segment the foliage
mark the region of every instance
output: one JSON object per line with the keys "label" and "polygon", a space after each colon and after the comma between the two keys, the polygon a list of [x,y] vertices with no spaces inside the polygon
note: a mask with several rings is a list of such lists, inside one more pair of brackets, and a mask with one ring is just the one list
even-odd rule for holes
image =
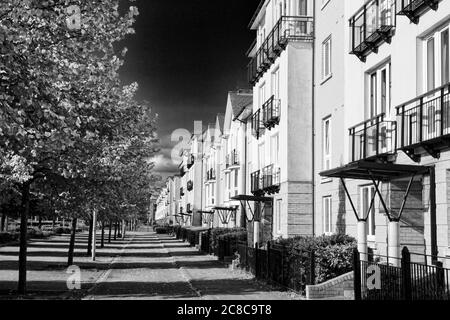
{"label": "foliage", "polygon": [[7,232],[3,232],[1,233],[0,234],[0,244],[4,244],[12,242],[17,241],[19,237],[19,234],[14,232],[14,233]]}
{"label": "foliage", "polygon": [[213,228],[215,229],[211,229],[210,243],[210,247],[213,253],[218,249],[218,244],[219,236],[232,233],[241,232],[246,232],[246,228]]}

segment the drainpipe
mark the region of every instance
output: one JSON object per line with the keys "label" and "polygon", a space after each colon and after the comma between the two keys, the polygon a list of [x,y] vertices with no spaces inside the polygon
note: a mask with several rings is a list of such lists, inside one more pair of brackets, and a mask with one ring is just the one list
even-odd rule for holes
{"label": "drainpipe", "polygon": [[314,0],[313,3],[313,32],[312,55],[312,155],[311,153],[312,159],[312,235],[314,236],[316,235],[315,228],[315,208],[316,204],[315,175],[315,40],[316,32],[315,34],[316,26],[316,1]]}
{"label": "drainpipe", "polygon": [[[243,187],[243,194],[246,194],[247,186],[247,169],[248,171],[247,164],[247,145],[248,141],[247,136],[248,123],[247,120],[244,124],[244,151],[244,155],[243,174],[243,182],[244,180]],[[243,228],[247,229],[247,223],[246,210],[247,210],[245,206],[241,206],[241,222]],[[242,217],[243,214],[244,217]]]}
{"label": "drainpipe", "polygon": [[368,261],[368,257],[367,252],[368,254],[367,242],[366,221],[361,220],[357,222],[357,243],[358,251],[360,254],[360,260],[363,261]]}
{"label": "drainpipe", "polygon": [[434,165],[429,167],[430,183],[430,196],[429,194],[430,200],[430,219],[431,247],[432,263],[437,262],[438,258],[437,231],[436,207],[436,184],[435,169]]}

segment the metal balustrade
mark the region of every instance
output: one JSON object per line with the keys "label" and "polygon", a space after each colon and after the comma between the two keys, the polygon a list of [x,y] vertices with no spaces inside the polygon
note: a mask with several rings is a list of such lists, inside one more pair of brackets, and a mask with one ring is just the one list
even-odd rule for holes
{"label": "metal balustrade", "polygon": [[397,0],[399,8],[398,15],[403,15],[409,18],[411,22],[417,24],[421,15],[428,9],[437,10],[438,6],[440,0]]}
{"label": "metal balustrade", "polygon": [[259,170],[252,173],[251,174],[251,191],[253,194],[257,194],[262,192],[262,188],[261,171]]}
{"label": "metal balustrade", "polygon": [[262,109],[263,119],[262,121],[264,126],[269,130],[278,125],[280,121],[281,101],[280,99],[276,99],[274,95],[273,95],[263,104]]}
{"label": "metal balustrade", "polygon": [[350,156],[351,162],[362,160],[366,160],[371,158],[393,154],[396,152],[397,146],[397,123],[394,121],[388,121],[384,120],[385,116],[386,115],[382,114],[361,123],[349,129],[350,145]]}
{"label": "metal balustrade", "polygon": [[351,32],[350,38],[351,42],[350,46],[351,50],[350,53],[355,55],[361,60],[365,62],[366,56],[371,52],[377,52],[379,46],[385,42],[389,43],[394,32],[396,24],[396,4],[395,0],[372,0],[368,2],[353,16],[349,19]]}
{"label": "metal balustrade", "polygon": [[[285,48],[290,41],[313,41],[313,33],[314,21],[313,17],[303,16],[282,16],[275,25],[265,40],[258,49],[255,56],[251,60],[248,66],[248,79],[250,83],[254,85],[259,79],[270,67]],[[252,48],[256,45],[253,42]]]}
{"label": "metal balustrade", "polygon": [[267,166],[263,169],[262,174],[262,186],[264,191],[270,194],[272,194],[278,192],[280,188],[280,172],[281,172],[280,168],[275,168],[274,164]]}

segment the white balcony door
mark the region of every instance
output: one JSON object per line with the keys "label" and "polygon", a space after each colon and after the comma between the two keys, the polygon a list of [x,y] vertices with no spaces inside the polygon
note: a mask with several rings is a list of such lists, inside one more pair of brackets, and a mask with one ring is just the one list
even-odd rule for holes
{"label": "white balcony door", "polygon": [[[450,58],[449,49],[449,26],[448,24],[435,32],[424,40],[423,44],[424,59],[423,63],[424,67],[424,84],[425,92],[429,92],[450,82],[450,66],[449,62]],[[440,92],[428,95],[424,101],[423,127],[424,140],[430,139],[436,137],[442,123],[446,134],[450,133],[450,114],[448,100],[444,102],[444,108],[441,118],[440,101]]]}
{"label": "white balcony door", "polygon": [[361,192],[360,197],[361,209],[360,218],[364,217],[368,214],[368,217],[366,225],[367,240],[371,242],[375,242],[376,238],[376,233],[375,214],[376,216],[375,202],[373,205],[369,213],[368,213],[371,201],[373,196],[375,192],[375,188],[372,186],[364,186],[366,187],[361,187],[360,192]]}

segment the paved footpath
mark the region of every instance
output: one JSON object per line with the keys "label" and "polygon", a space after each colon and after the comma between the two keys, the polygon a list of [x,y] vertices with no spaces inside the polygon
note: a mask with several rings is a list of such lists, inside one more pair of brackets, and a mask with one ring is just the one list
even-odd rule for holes
{"label": "paved footpath", "polygon": [[109,270],[91,289],[85,299],[175,299],[187,300],[191,299],[218,300],[242,299],[251,300],[275,300],[298,299],[298,297],[290,294],[272,290],[269,287],[256,282],[246,273],[230,270],[214,257],[202,254],[187,244],[166,235],[157,235],[153,233],[134,233],[128,236],[133,238],[120,255],[113,261]]}

